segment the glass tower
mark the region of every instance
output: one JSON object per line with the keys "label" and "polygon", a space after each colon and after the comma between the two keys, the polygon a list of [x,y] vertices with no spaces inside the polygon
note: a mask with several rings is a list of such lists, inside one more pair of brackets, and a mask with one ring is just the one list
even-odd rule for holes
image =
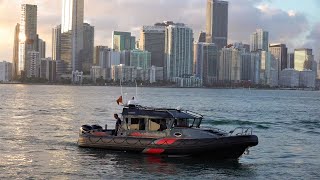
{"label": "glass tower", "polygon": [[227,45],[228,33],[228,2],[224,1],[214,0],[207,0],[206,21],[206,42],[210,43],[214,43],[217,45],[218,49],[221,49]]}
{"label": "glass tower", "polygon": [[61,44],[61,48],[66,48],[71,50],[65,50],[61,49],[61,58],[66,58],[61,60],[64,60],[68,65],[68,70],[76,71],[77,70],[81,70],[80,57],[79,58],[80,52],[83,48],[83,30],[84,8],[84,0],[63,0],[62,8],[62,18],[61,31],[62,35],[61,36],[65,38],[71,38],[71,40],[66,40],[68,39],[61,40],[61,43],[67,43],[65,44]]}

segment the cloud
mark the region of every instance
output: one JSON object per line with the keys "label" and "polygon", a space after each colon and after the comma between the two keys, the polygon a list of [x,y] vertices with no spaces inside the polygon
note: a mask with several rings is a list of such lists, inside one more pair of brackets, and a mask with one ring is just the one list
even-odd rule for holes
{"label": "cloud", "polygon": [[[107,0],[85,0],[85,20],[95,27],[95,45],[111,45],[111,35],[113,30],[130,31],[139,39],[139,27],[146,25],[152,25],[157,22],[168,20],[185,23],[195,31],[194,37],[198,37],[198,32],[205,30],[206,0]],[[249,42],[250,34],[258,28],[262,28],[270,32],[270,42],[280,42],[285,43],[292,48],[298,47],[306,43],[305,41],[311,42],[314,37],[313,33],[307,34],[310,30],[311,25],[305,14],[298,12],[289,12],[274,8],[269,5],[273,1],[263,0],[229,0],[229,42],[241,41],[247,43]],[[41,38],[47,42],[47,55],[51,56],[51,32],[53,27],[61,23],[61,1],[43,0],[20,0],[20,2],[27,3],[36,3],[38,6],[38,32]],[[6,37],[7,41],[0,41],[0,58],[3,57],[9,60],[12,55],[13,34],[15,24],[19,22],[20,10],[19,1],[5,0],[0,0],[0,23],[1,31],[0,38]],[[310,38],[305,38],[308,34]],[[319,1],[315,1],[320,5]]]}

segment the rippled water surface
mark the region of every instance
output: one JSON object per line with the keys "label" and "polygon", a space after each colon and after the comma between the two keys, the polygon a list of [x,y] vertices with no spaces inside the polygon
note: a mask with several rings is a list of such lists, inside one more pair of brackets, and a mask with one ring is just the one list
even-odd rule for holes
{"label": "rippled water surface", "polygon": [[[166,107],[180,107],[198,112],[204,115],[206,119],[203,126],[220,128],[228,131],[239,126],[254,127],[254,132],[259,138],[259,145],[250,149],[250,154],[244,156],[238,161],[223,161],[217,162],[208,160],[187,158],[162,158],[122,152],[116,152],[77,148],[78,129],[83,124],[108,124],[109,127],[113,127],[115,123],[112,118],[113,113],[121,112],[121,107],[117,106],[115,102],[120,93],[120,88],[114,87],[89,87],[53,86],[0,85],[0,179],[27,179],[131,179],[197,179],[201,178],[210,179],[320,179],[320,92],[300,91],[272,91],[240,89],[236,90],[194,89],[139,88],[138,96],[141,104],[149,106]],[[123,88],[129,98],[135,94],[135,88]]]}

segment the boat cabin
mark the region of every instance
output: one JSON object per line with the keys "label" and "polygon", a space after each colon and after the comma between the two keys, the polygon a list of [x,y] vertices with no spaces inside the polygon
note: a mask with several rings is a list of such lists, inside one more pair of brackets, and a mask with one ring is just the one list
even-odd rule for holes
{"label": "boat cabin", "polygon": [[175,109],[158,109],[146,107],[135,105],[128,105],[123,108],[122,117],[122,127],[120,131],[119,131],[121,135],[126,136],[166,136],[170,135],[170,130],[177,128],[200,128],[203,117],[202,115],[190,111],[186,111]]}

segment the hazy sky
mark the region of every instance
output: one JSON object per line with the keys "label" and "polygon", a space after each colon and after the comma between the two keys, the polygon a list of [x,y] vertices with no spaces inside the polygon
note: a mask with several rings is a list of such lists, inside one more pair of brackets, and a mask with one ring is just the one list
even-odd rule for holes
{"label": "hazy sky", "polygon": [[[229,0],[229,43],[237,41],[248,43],[250,34],[258,28],[262,28],[270,32],[270,43],[285,42],[291,51],[295,48],[307,47],[316,50],[320,49],[320,16],[318,15],[320,7],[320,0]],[[130,31],[139,38],[139,30],[142,25],[152,25],[156,22],[168,20],[184,23],[194,29],[196,39],[200,30],[205,30],[206,0],[85,0],[85,20],[95,27],[95,45],[106,45],[111,46],[111,38],[112,30]],[[42,39],[46,41],[47,45],[47,56],[51,57],[51,32],[53,27],[61,23],[61,0],[0,0],[0,60],[12,61],[14,30],[15,24],[19,22],[20,14],[20,4],[25,3],[34,4],[38,4],[38,33]],[[319,51],[314,52],[317,56]]]}

